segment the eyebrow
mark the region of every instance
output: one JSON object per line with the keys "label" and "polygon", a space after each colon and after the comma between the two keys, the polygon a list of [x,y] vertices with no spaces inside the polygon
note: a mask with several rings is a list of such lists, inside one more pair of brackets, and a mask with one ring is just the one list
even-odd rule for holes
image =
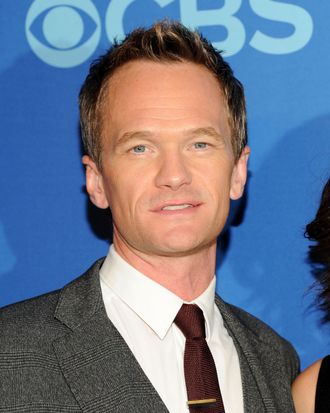
{"label": "eyebrow", "polygon": [[203,135],[204,136],[212,137],[219,141],[220,142],[225,142],[225,140],[224,136],[219,133],[212,127],[202,127],[200,128],[189,130],[186,132],[188,135],[199,136]]}
{"label": "eyebrow", "polygon": [[117,143],[118,145],[122,145],[131,140],[134,139],[148,138],[148,137],[152,136],[152,132],[148,131],[142,131],[137,131],[127,132],[122,135],[118,140]]}
{"label": "eyebrow", "polygon": [[[224,143],[226,141],[223,135],[219,133],[212,127],[199,127],[201,128],[188,129],[183,132],[185,135],[190,136],[196,137],[201,136],[206,136],[214,138],[218,141]],[[123,134],[117,141],[117,145],[122,145],[129,141],[133,139],[147,139],[154,135],[154,133],[150,131],[146,130],[142,130],[140,131],[130,131]]]}

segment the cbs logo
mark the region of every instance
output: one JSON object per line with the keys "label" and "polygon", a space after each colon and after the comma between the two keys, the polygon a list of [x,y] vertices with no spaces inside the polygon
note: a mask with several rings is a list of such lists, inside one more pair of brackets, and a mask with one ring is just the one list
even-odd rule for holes
{"label": "cbs logo", "polygon": [[[211,27],[222,26],[226,31],[226,39],[219,41],[214,41],[213,45],[217,48],[224,51],[224,56],[231,56],[237,53],[247,44],[259,52],[278,55],[296,52],[306,46],[312,37],[313,29],[313,22],[309,13],[300,6],[273,0],[249,0],[249,5],[256,16],[273,24],[283,23],[292,27],[291,34],[287,36],[271,36],[267,33],[257,28],[251,36],[247,38],[244,22],[235,14],[240,10],[243,0],[224,0],[221,8],[199,10],[197,0],[153,0],[161,9],[174,2],[178,2],[181,22],[189,27]],[[25,25],[26,36],[32,50],[41,60],[50,65],[61,68],[68,68],[76,66],[87,60],[94,52],[99,44],[101,35],[101,23],[99,14],[92,0],[35,0],[30,7],[27,14]],[[122,39],[125,35],[123,23],[126,10],[132,5],[140,3],[136,0],[110,0],[105,15],[105,31],[110,42],[115,38]]]}
{"label": "cbs logo", "polygon": [[67,68],[76,66],[84,62],[92,55],[99,43],[101,34],[101,23],[98,11],[91,0],[36,0],[32,4],[28,11],[25,24],[26,36],[32,50],[41,60],[50,65],[61,68]]}

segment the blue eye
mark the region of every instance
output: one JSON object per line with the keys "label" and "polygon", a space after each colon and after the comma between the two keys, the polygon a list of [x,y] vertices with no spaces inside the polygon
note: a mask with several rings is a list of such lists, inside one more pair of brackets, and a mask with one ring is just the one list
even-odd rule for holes
{"label": "blue eye", "polygon": [[207,143],[202,142],[198,142],[194,144],[194,147],[197,149],[205,149],[207,147]]}
{"label": "blue eye", "polygon": [[147,150],[146,149],[145,145],[139,145],[135,146],[132,150],[134,151],[132,152],[139,153],[143,153]]}
{"label": "blue eye", "polygon": [[100,19],[97,10],[92,2],[88,1],[74,0],[54,0],[50,3],[43,0],[35,0],[32,4],[28,12],[26,22],[26,35],[29,43],[32,49],[37,56],[46,63],[56,67],[72,67],[80,64],[88,58],[95,50],[99,42],[101,31]]}

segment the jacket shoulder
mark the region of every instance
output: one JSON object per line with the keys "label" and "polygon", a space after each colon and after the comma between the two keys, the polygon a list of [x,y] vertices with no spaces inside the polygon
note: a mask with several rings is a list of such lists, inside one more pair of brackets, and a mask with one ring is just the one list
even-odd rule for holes
{"label": "jacket shoulder", "polygon": [[54,315],[55,310],[58,301],[60,289],[43,295],[6,306],[0,310],[0,329],[1,333],[0,342],[0,349],[9,348],[11,353],[15,349],[17,351],[19,347],[24,348],[30,345],[38,345],[41,349],[48,342],[53,340],[58,334],[63,331],[63,326],[55,320]]}
{"label": "jacket shoulder", "polygon": [[287,343],[289,342],[279,335],[274,329],[264,322],[257,317],[246,311],[241,308],[231,304],[226,303],[226,305],[232,313],[242,324],[246,328],[254,334],[264,341],[271,341]]}
{"label": "jacket shoulder", "polygon": [[[81,311],[83,307],[88,305],[88,294],[94,301],[95,291],[98,280],[97,276],[102,259],[95,263],[84,273],[60,289],[29,299],[3,307],[0,311],[0,349],[5,345],[12,345],[19,336],[22,346],[39,343],[39,347],[43,347],[46,342],[51,342],[60,334],[67,331],[68,326],[61,322],[61,312],[68,312],[77,307],[76,319],[81,319]],[[69,309],[63,307],[69,307]]]}
{"label": "jacket shoulder", "polygon": [[[43,295],[4,307],[0,311],[0,411],[13,412],[23,411],[76,412],[81,411],[64,375],[53,344],[70,333],[72,328],[65,320],[71,320],[66,313],[70,307],[77,308],[75,325],[85,318],[80,309],[88,304],[88,292],[93,285],[97,285],[98,263],[80,277],[74,280],[63,288]],[[93,309],[95,305],[90,305]]]}
{"label": "jacket shoulder", "polygon": [[238,307],[231,304],[226,304],[229,312],[238,320],[241,325],[255,337],[258,342],[262,342],[268,350],[268,356],[273,358],[277,357],[279,361],[281,361],[286,368],[288,374],[292,381],[296,377],[300,370],[300,361],[297,352],[289,341],[280,335],[271,327],[257,317]]}

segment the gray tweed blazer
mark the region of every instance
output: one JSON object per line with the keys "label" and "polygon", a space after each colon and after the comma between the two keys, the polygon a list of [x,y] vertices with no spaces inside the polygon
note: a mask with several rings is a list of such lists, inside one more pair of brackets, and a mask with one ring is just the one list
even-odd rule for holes
{"label": "gray tweed blazer", "polygon": [[[0,312],[0,412],[17,412],[49,413],[68,412],[168,413],[167,409],[119,333],[107,317],[102,299],[98,271],[103,260],[99,260],[82,276],[58,291],[3,308]],[[294,411],[290,393],[290,385],[300,369],[298,358],[292,346],[259,320],[239,309],[227,304],[217,297],[216,302],[220,310],[226,326],[234,341],[239,357],[243,387],[245,413],[277,412],[284,413]]]}

